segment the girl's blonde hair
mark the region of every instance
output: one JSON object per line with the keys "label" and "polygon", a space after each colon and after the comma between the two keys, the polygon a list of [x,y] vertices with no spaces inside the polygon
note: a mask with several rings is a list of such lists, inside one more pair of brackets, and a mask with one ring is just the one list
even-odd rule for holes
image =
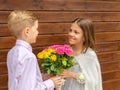
{"label": "girl's blonde hair", "polygon": [[32,12],[23,10],[24,11],[20,10],[14,10],[16,11],[12,11],[8,17],[8,27],[11,33],[16,37],[20,35],[22,30],[26,28],[27,27],[32,27],[34,24],[37,19],[38,21],[38,19]]}

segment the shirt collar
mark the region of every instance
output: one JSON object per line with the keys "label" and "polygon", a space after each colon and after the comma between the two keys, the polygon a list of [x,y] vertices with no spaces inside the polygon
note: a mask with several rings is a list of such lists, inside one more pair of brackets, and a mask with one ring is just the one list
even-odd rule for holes
{"label": "shirt collar", "polygon": [[22,46],[26,48],[30,51],[32,52],[32,48],[30,44],[27,42],[23,40],[17,40],[16,43],[16,45]]}

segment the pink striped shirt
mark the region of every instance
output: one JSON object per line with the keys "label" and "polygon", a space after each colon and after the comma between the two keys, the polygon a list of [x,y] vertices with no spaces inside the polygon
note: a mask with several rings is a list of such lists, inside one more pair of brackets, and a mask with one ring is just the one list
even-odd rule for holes
{"label": "pink striped shirt", "polygon": [[8,53],[7,58],[8,75],[8,90],[53,90],[54,88],[54,83],[49,79],[45,81],[43,81],[42,77],[38,64],[36,57],[32,52],[32,48],[30,44],[22,40],[18,40],[17,39],[16,44]]}

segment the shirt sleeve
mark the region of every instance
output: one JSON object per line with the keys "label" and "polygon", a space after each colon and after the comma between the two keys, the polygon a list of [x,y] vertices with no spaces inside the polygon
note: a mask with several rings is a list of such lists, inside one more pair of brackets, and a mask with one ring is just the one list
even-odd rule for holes
{"label": "shirt sleeve", "polygon": [[37,67],[38,64],[36,59],[32,57],[30,58],[29,58],[22,63],[19,63],[18,67],[17,68],[18,72],[17,75],[18,73],[17,78],[18,89],[16,90],[53,90],[54,88],[54,84],[51,79],[44,81],[43,82],[42,77],[41,73],[38,73],[41,71],[37,71],[40,69]]}

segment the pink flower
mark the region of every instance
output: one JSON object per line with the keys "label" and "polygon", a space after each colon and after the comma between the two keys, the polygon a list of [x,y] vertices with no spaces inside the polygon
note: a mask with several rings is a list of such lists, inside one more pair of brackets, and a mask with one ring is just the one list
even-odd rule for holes
{"label": "pink flower", "polygon": [[55,49],[61,47],[63,45],[53,45],[48,47],[53,48]]}
{"label": "pink flower", "polygon": [[69,56],[71,56],[73,52],[72,48],[68,45],[64,45],[64,49],[66,54]]}
{"label": "pink flower", "polygon": [[64,50],[63,47],[57,47],[56,50],[58,54],[63,55],[64,54]]}
{"label": "pink flower", "polygon": [[68,54],[66,55],[71,56],[73,52],[72,48],[68,45],[53,45],[49,47],[52,48],[56,50],[58,54],[63,55],[64,54]]}

